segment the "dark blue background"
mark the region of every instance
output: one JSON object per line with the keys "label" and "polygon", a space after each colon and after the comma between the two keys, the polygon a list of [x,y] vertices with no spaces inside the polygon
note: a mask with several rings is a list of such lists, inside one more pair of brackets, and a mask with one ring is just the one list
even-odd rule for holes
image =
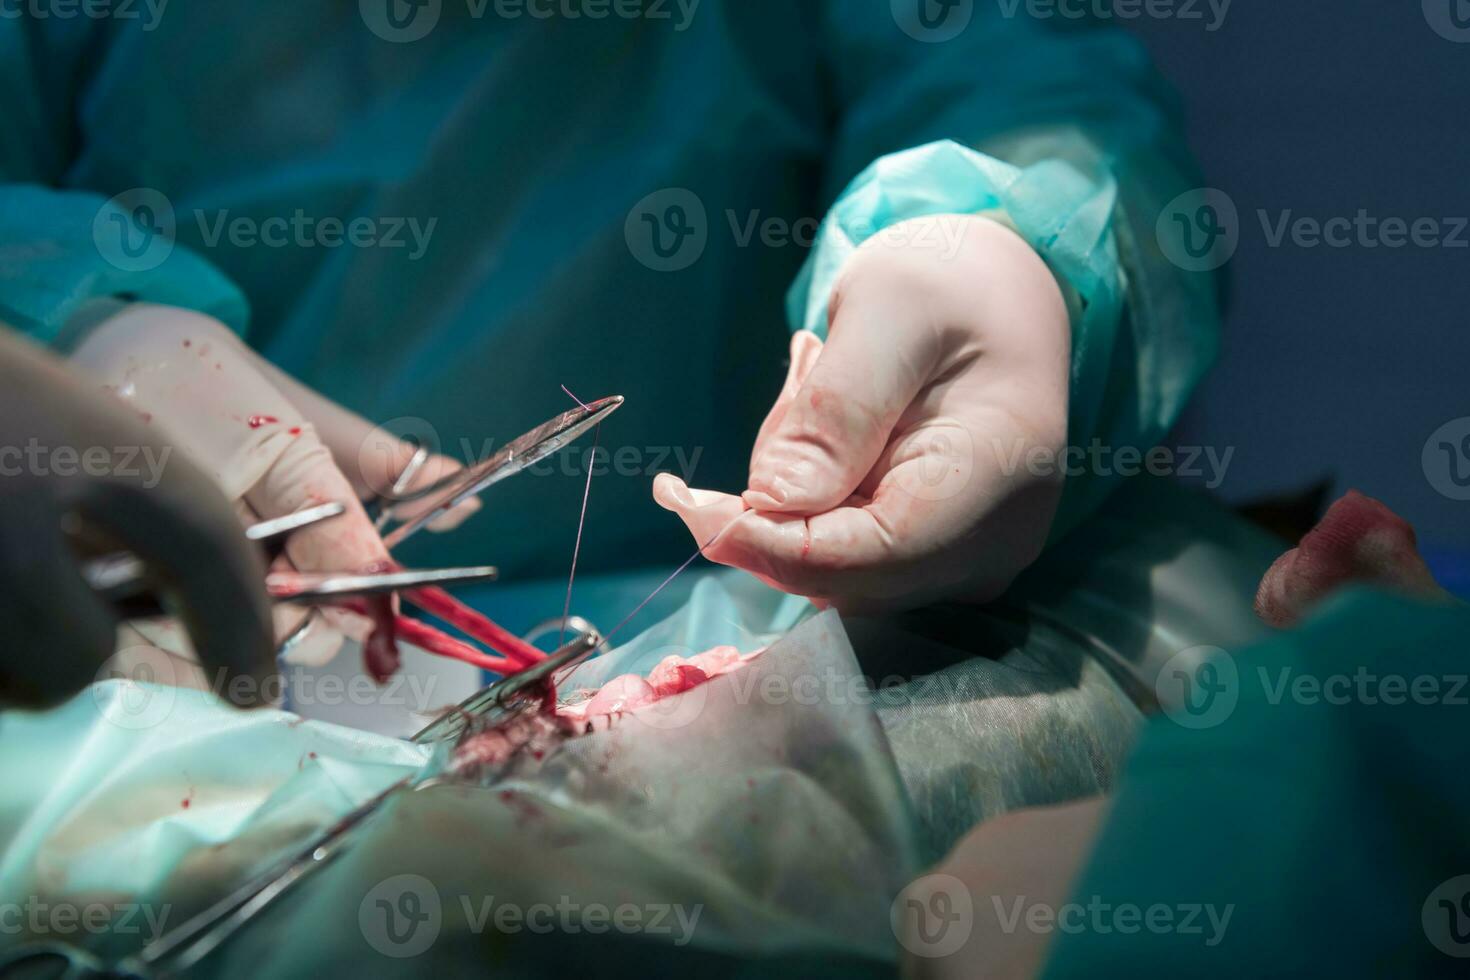
{"label": "dark blue background", "polygon": [[1190,139],[1210,184],[1230,193],[1241,213],[1242,242],[1229,267],[1231,296],[1221,358],[1174,437],[1177,443],[1236,447],[1221,493],[1234,502],[1294,489],[1330,475],[1335,494],[1353,486],[1383,501],[1413,523],[1444,575],[1457,576],[1451,551],[1470,554],[1470,505],[1437,494],[1424,475],[1420,453],[1431,432],[1450,419],[1470,415],[1470,249],[1271,248],[1261,230],[1257,209],[1316,217],[1354,216],[1360,208],[1382,217],[1470,217],[1470,43],[1453,43],[1431,29],[1419,0],[1236,0],[1219,32],[1207,33],[1202,23],[1160,19],[1131,21],[1188,105]]}

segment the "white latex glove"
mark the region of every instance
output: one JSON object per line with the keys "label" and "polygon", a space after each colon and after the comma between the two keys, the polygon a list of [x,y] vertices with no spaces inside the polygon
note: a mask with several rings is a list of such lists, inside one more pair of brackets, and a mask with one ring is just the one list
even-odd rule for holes
{"label": "white latex glove", "polygon": [[[287,541],[283,566],[303,571],[358,572],[381,570],[391,559],[358,499],[360,494],[385,492],[413,455],[414,448],[299,384],[249,350],[228,328],[207,316],[171,306],[131,305],[91,331],[72,356],[73,363],[112,392],[216,480],[246,522],[274,518],[332,500],[347,504],[346,514],[293,533]],[[391,628],[377,629],[363,617],[338,609],[322,609],[326,623],[316,621],[287,655],[291,662],[321,664],[337,654],[346,634],[363,641],[368,671],[381,681],[398,666]],[[283,603],[275,609],[277,641],[296,632],[311,610]],[[447,457],[432,457],[413,483],[419,487],[460,467]],[[435,521],[434,529],[452,527],[479,507],[474,500]],[[394,610],[385,596],[369,603],[378,624],[386,626]]]}
{"label": "white latex glove", "polygon": [[[911,883],[895,902],[895,918],[905,955],[902,974],[908,980],[1019,980],[1040,975],[1054,931],[1041,931],[1028,924],[1028,915],[1036,905],[1062,916],[1092,851],[1107,814],[1105,799],[1093,798],[1069,804],[1011,812],[983,823],[963,838],[940,864]],[[1069,927],[1076,913],[1069,912]]]}
{"label": "white latex glove", "polygon": [[793,336],[788,380],[757,437],[744,497],[690,489],[671,474],[661,474],[653,484],[656,502],[680,515],[700,545],[728,526],[704,553],[712,560],[746,569],[774,586],[846,612],[909,607],[942,598],[990,599],[1040,554],[1061,493],[1061,467],[1025,466],[1028,451],[1048,451],[1055,464],[1066,445],[1071,331],[1065,303],[1053,275],[1030,247],[1008,228],[980,216],[940,215],[901,223],[868,240],[846,263],[831,297],[827,343],[801,330]]}

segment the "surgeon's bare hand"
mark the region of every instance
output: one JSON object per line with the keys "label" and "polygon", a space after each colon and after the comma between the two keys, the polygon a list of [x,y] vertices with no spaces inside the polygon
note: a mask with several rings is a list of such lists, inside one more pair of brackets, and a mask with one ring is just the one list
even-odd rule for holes
{"label": "surgeon's bare hand", "polygon": [[1061,454],[1066,441],[1071,329],[1061,290],[1040,257],[1010,229],[982,217],[941,215],[901,223],[865,243],[843,269],[829,305],[828,341],[804,331],[793,336],[789,376],[755,441],[747,490],[740,496],[691,489],[668,473],[655,480],[654,497],[661,505],[679,514],[701,546],[719,533],[704,554],[714,561],[746,569],[774,586],[847,612],[902,608],[945,598],[983,600],[995,597],[1041,552],[1060,496],[1061,480],[1054,467],[1026,467],[1028,453]]}

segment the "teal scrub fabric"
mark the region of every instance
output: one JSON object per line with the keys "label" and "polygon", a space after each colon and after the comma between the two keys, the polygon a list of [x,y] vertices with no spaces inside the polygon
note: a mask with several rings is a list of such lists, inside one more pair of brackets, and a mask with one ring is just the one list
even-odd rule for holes
{"label": "teal scrub fabric", "polygon": [[[603,429],[583,555],[589,570],[664,562],[689,552],[685,529],[647,500],[653,473],[668,469],[706,488],[742,489],[751,441],[782,380],[786,328],[820,324],[830,279],[859,218],[887,224],[914,212],[987,212],[1017,228],[1051,262],[1074,307],[1072,443],[1151,446],[1167,429],[1214,352],[1217,313],[1211,277],[1169,265],[1154,226],[1163,204],[1196,185],[1179,137],[1175,108],[1135,41],[1113,25],[1005,14],[1003,4],[953,4],[946,15],[888,0],[648,0],[585,17],[595,5],[497,4],[296,1],[261,5],[167,4],[157,18],[39,17],[28,7],[0,27],[0,320],[51,343],[99,296],[183,305],[222,319],[279,366],[361,414],[457,457],[478,457],[569,404],[562,383],[582,399],[621,392],[629,402]],[[590,445],[568,455],[491,491],[488,511],[451,538],[407,544],[405,561],[496,561],[508,578],[565,573]],[[1061,527],[1076,523],[1108,489],[1106,477],[1087,475],[1068,489]]]}
{"label": "teal scrub fabric", "polygon": [[1214,907],[1225,928],[1215,930],[1202,912],[1193,916],[1202,931],[1148,927],[1137,917],[1128,933],[1111,927],[1124,920],[1104,913],[1104,927],[1056,934],[1047,977],[1460,976],[1470,949],[1470,783],[1466,779],[1470,613],[1465,606],[1435,608],[1376,593],[1341,594],[1309,625],[1223,659],[1196,692],[1184,725],[1162,715],[1148,726],[1122,780],[1107,825],[1072,901],[1084,907]]}

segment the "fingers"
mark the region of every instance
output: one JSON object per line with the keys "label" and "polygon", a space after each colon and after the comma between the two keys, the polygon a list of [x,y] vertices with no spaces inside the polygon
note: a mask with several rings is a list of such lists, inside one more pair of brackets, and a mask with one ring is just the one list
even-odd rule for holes
{"label": "fingers", "polygon": [[[334,606],[315,607],[286,602],[273,604],[272,615],[277,650],[287,662],[297,665],[320,666],[330,662],[340,651],[347,638],[363,643],[372,630],[372,621],[349,610]],[[283,553],[271,564],[270,575],[295,572],[288,556]]]}
{"label": "fingers", "polygon": [[740,497],[712,491],[690,489],[682,480],[670,473],[659,473],[653,483],[654,500],[662,507],[679,515],[697,542],[702,545],[748,509]]}
{"label": "fingers", "polygon": [[[254,353],[249,352],[260,368],[316,428],[318,437],[331,453],[359,497],[391,497],[392,492],[417,451],[417,447],[312,390]],[[407,493],[426,487],[463,468],[462,463],[440,454],[431,454],[410,481],[398,490]],[[431,522],[427,528],[432,532],[444,532],[457,527],[481,508],[479,498],[470,498]],[[405,504],[395,509],[396,517],[409,521],[422,513],[423,508]]]}
{"label": "fingers", "polygon": [[287,539],[285,549],[293,567],[301,571],[363,571],[388,564],[388,551],[370,523],[347,478],[339,471],[330,452],[323,446],[309,424],[271,435],[270,439],[284,444],[270,446],[267,453],[276,457],[274,464],[245,494],[245,501],[264,519],[271,519],[332,501],[344,502],[346,509],[341,516],[299,529]]}
{"label": "fingers", "polygon": [[759,456],[772,435],[779,427],[790,405],[800,390],[821,352],[823,344],[820,338],[810,331],[804,329],[793,332],[789,346],[789,361],[788,372],[782,389],[763,422],[754,444],[751,456],[752,468],[755,459]]}
{"label": "fingers", "polygon": [[846,610],[859,597],[881,592],[885,582],[894,583],[896,570],[905,590],[915,584],[894,567],[897,543],[874,511],[857,497],[826,513],[811,517],[748,510],[740,497],[710,491],[692,490],[671,474],[662,474],[655,480],[655,501],[680,516],[709,560],[746,570],[774,587]]}
{"label": "fingers", "polygon": [[[398,438],[382,428],[372,428],[358,444],[358,474],[360,482],[373,489],[374,495],[384,498],[385,505],[392,507],[394,517],[400,521],[411,521],[436,504],[433,500],[395,504],[398,495],[406,495],[435,484],[446,477],[465,469],[460,463],[446,456],[435,454],[427,456],[420,468],[402,486],[397,484],[417,452],[414,446]],[[481,509],[482,504],[478,497],[471,497],[430,521],[426,527],[432,532],[441,533],[455,529]],[[334,456],[340,461],[346,457],[334,449]]]}
{"label": "fingers", "polygon": [[[288,445],[270,448],[277,461],[244,496],[249,506],[267,520],[333,500],[343,502],[347,508],[341,516],[297,531],[287,540],[285,552],[295,570],[370,572],[391,568],[392,560],[348,482],[309,424],[274,434],[271,439],[290,439]],[[382,682],[396,670],[398,658],[391,622],[396,607],[391,596],[377,596],[364,601],[373,626],[363,646],[365,664],[374,678]],[[305,641],[316,644],[287,654],[294,660],[335,653],[341,642]]]}
{"label": "fingers", "polygon": [[[760,511],[813,514],[829,510],[851,495],[882,453],[897,422],[928,379],[937,361],[937,353],[923,335],[901,329],[896,310],[892,316],[884,303],[860,291],[837,304],[828,341],[819,348],[798,389],[785,407],[777,406],[753,458],[745,501]],[[799,365],[793,340],[793,374],[814,351],[805,340]]]}
{"label": "fingers", "polygon": [[[1059,485],[1026,479],[1024,471],[1007,475],[1005,458],[976,452],[970,431],[1018,432],[1003,412],[964,422],[939,417],[911,426],[894,437],[857,493],[830,509],[810,516],[761,511],[741,512],[749,499],[687,488],[676,477],[664,473],[655,481],[654,496],[660,505],[678,514],[701,546],[727,527],[703,552],[710,560],[744,569],[776,587],[849,612],[899,609],[951,594],[985,600],[1004,590],[1016,573],[1036,557],[1057,502]],[[1022,453],[1028,441],[1016,435]]]}

